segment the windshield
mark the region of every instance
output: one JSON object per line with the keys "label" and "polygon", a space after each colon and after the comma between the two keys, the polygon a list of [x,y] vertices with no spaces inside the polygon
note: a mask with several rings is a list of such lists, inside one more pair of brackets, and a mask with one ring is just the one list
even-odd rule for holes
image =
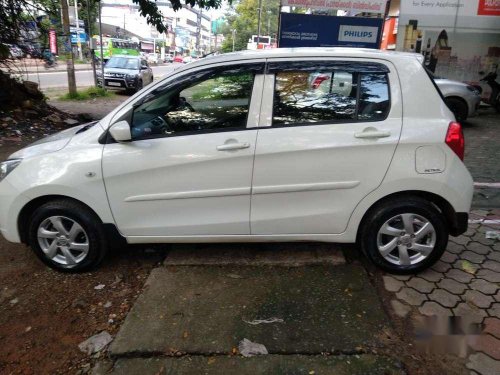
{"label": "windshield", "polygon": [[106,64],[107,69],[108,68],[115,68],[130,69],[134,69],[138,70],[140,66],[139,65],[139,60],[135,58],[117,57],[113,57],[109,59],[109,60]]}

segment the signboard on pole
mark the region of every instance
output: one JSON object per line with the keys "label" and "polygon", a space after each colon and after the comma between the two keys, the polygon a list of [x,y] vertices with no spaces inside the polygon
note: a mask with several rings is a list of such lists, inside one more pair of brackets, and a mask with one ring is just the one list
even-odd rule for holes
{"label": "signboard on pole", "polygon": [[57,41],[56,32],[54,29],[50,29],[49,32],[49,46],[51,53],[56,54],[57,54]]}
{"label": "signboard on pole", "polygon": [[383,14],[385,13],[387,0],[359,0],[355,1],[335,0],[282,0],[282,6],[299,7],[312,9],[331,10],[342,10],[350,12],[352,14],[363,12]]}
{"label": "signboard on pole", "polygon": [[279,47],[322,47],[345,46],[365,48],[379,48],[381,37],[383,18],[342,17],[324,16],[300,14],[282,13],[281,18],[279,41]]}

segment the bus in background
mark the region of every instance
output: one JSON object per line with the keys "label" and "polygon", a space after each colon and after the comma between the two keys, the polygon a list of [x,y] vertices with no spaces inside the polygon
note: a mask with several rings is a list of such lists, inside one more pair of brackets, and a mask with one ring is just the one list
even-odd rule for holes
{"label": "bus in background", "polygon": [[[102,37],[103,45],[103,59],[105,62],[111,57],[115,55],[122,55],[139,56],[139,44],[131,40],[121,39],[109,37]],[[100,40],[98,34],[93,37],[96,41],[96,47],[95,54],[96,58],[101,59]]]}

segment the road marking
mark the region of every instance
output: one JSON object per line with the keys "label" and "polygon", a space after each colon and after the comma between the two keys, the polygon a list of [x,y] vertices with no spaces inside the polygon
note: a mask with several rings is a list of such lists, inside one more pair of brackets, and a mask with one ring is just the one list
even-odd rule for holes
{"label": "road marking", "polygon": [[480,219],[472,219],[468,220],[469,225],[470,224],[483,224],[496,225],[500,225],[500,220],[496,220]]}
{"label": "road marking", "polygon": [[487,188],[500,189],[500,182],[495,182],[491,183],[485,182],[474,182],[474,187],[479,188],[483,188],[481,187]]}

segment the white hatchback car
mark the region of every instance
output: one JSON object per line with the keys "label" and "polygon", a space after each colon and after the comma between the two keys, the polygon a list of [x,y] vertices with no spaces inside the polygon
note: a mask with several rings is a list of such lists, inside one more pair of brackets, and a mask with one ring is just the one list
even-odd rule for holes
{"label": "white hatchback car", "polygon": [[[50,266],[63,271],[83,271],[100,263],[110,245],[121,243],[140,243],[298,241],[357,242],[368,258],[381,268],[394,273],[414,273],[435,263],[444,251],[450,234],[456,236],[466,231],[473,190],[473,180],[463,163],[464,143],[463,133],[422,64],[421,55],[343,48],[250,51],[214,56],[184,66],[132,97],[98,122],[70,129],[41,140],[17,152],[1,165],[0,200],[0,229],[6,240],[29,244],[37,256]],[[325,75],[319,91],[310,82],[319,74]]]}

